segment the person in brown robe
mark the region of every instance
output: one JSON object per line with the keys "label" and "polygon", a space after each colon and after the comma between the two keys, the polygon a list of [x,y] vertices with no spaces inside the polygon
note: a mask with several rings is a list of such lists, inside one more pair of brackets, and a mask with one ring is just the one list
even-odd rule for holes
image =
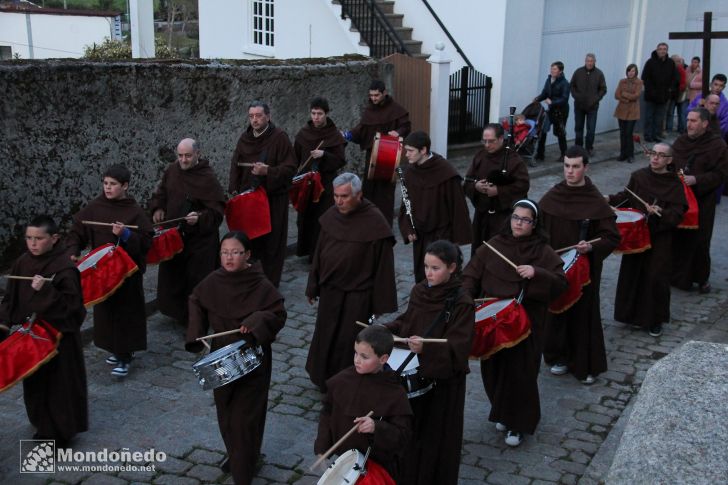
{"label": "person in brown robe", "polygon": [[398,225],[405,244],[412,243],[415,279],[415,283],[425,279],[424,264],[425,250],[430,243],[442,239],[461,245],[470,244],[471,236],[468,209],[461,185],[461,178],[450,162],[438,154],[430,152],[431,138],[424,132],[418,131],[409,134],[404,141],[405,154],[409,163],[404,167],[403,176],[411,208],[412,220],[407,213],[407,204],[403,201],[399,211]]}
{"label": "person in brown robe", "polygon": [[[619,244],[620,240],[614,213],[598,189],[587,176],[589,160],[588,152],[583,147],[573,146],[567,150],[564,161],[564,180],[549,190],[539,202],[543,215],[544,228],[553,249],[576,245],[578,256],[587,258],[589,263],[589,283],[582,287],[582,294],[578,301],[565,311],[555,314],[546,322],[543,353],[545,362],[550,365],[552,374],[559,375],[569,372],[583,383],[588,385],[593,383],[597,375],[607,370],[607,363],[600,308],[600,284],[603,262]],[[599,238],[593,243],[587,242]]]}
{"label": "person in brown robe", "polygon": [[[106,363],[116,366],[110,372],[116,377],[126,377],[134,351],[146,350],[147,345],[145,299],[143,285],[143,275],[146,269],[146,255],[152,243],[153,227],[147,216],[135,200],[127,194],[131,174],[125,166],[117,164],[108,168],[103,174],[103,193],[74,215],[71,229],[66,239],[66,247],[72,259],[77,260],[81,250],[87,247],[93,249],[108,243],[117,244],[127,252],[140,269],[124,280],[123,284],[106,300],[94,306],[93,317],[94,322],[93,339],[96,346],[112,353]],[[110,223],[114,226],[84,225],[83,220]],[[138,229],[130,230],[126,225],[137,225]]]}
{"label": "person in brown robe", "polygon": [[[160,312],[175,319],[186,327],[188,319],[187,299],[193,288],[218,266],[219,229],[224,213],[225,195],[209,162],[200,158],[200,150],[196,140],[184,139],[177,145],[177,161],[168,165],[159,184],[148,203],[148,207],[155,223],[185,217],[181,223],[177,221],[184,245],[183,250],[172,258],[159,264],[157,291],[157,304]],[[159,227],[174,227],[168,224]]]}
{"label": "person in brown robe", "polygon": [[[320,230],[319,219],[333,204],[333,187],[332,182],[338,171],[346,164],[345,153],[346,142],[336,126],[333,120],[328,117],[329,103],[325,98],[317,97],[310,102],[310,119],[304,127],[296,134],[294,142],[294,153],[299,164],[298,172],[303,173],[310,171],[319,172],[324,190],[320,197],[318,202],[311,201],[303,212],[299,212],[297,220],[298,234],[296,254],[300,256],[309,256],[309,262],[313,261],[313,255]],[[309,164],[304,166],[305,162],[310,159]]]}
{"label": "person in brown robe", "polygon": [[[471,201],[475,209],[472,222],[472,235],[471,257],[476,251],[485,242],[500,232],[510,215],[512,205],[515,201],[526,197],[530,187],[529,175],[526,165],[515,150],[511,150],[505,147],[503,126],[494,123],[486,125],[482,135],[483,148],[476,153],[467,171],[463,188],[466,195]],[[495,171],[502,171],[505,156],[506,178],[489,181],[488,176]]]}
{"label": "person in brown robe", "polygon": [[397,296],[395,279],[393,246],[395,242],[391,229],[376,206],[362,197],[361,181],[355,174],[343,173],[333,180],[335,204],[320,218],[321,230],[307,284],[306,295],[311,306],[319,298],[319,305],[315,327],[306,363],[306,369],[312,382],[325,392],[326,380],[351,365],[351,350],[358,332],[355,321],[366,321],[374,314],[378,315],[397,311]]}
{"label": "person in brown robe", "polygon": [[514,346],[501,349],[487,359],[481,361],[481,371],[484,387],[491,404],[489,420],[496,423],[496,430],[507,431],[505,442],[510,446],[518,446],[522,441],[524,433],[533,434],[540,420],[540,404],[537,380],[541,361],[541,345],[548,304],[568,286],[562,267],[562,260],[545,241],[539,220],[539,211],[536,202],[526,199],[515,203],[509,226],[505,227],[502,233],[487,242],[516,265],[517,269],[513,268],[486,246],[481,246],[466,267],[463,274],[463,287],[474,297],[516,298],[523,292],[522,304],[530,320],[530,334]]}
{"label": "person in brown robe", "polygon": [[[279,287],[285,257],[287,252],[288,214],[288,192],[297,164],[291,143],[286,133],[270,121],[270,109],[267,104],[259,101],[253,101],[248,108],[249,127],[241,135],[238,141],[231,161],[229,183],[229,192],[234,193],[261,186],[266,189],[270,213],[271,232],[251,240],[251,249],[253,257],[261,262],[264,272],[274,286]],[[238,166],[238,163],[254,163],[252,168]]]}
{"label": "person in brown robe", "polygon": [[679,136],[673,144],[673,163],[676,170],[683,170],[686,184],[691,188],[697,200],[699,209],[698,230],[682,230],[673,232],[671,285],[687,291],[693,288],[693,283],[697,283],[701,293],[708,293],[712,290],[709,282],[711,266],[710,249],[716,206],[716,189],[728,179],[728,150],[720,135],[708,130],[709,112],[703,108],[697,108],[690,111],[687,118],[687,132]]}
{"label": "person in brown robe", "polygon": [[364,188],[364,196],[379,208],[389,225],[392,226],[394,214],[394,195],[396,183],[388,180],[369,180],[367,176],[372,153],[372,148],[376,133],[404,138],[411,132],[411,123],[409,119],[409,112],[399,104],[387,93],[385,85],[381,80],[373,80],[369,87],[368,102],[363,111],[359,124],[350,131],[343,133],[346,139],[357,144],[365,151]]}
{"label": "person in brown robe", "polygon": [[258,367],[241,377],[213,390],[219,426],[228,455],[227,463],[223,463],[223,470],[229,469],[236,485],[249,485],[254,477],[263,439],[272,369],[272,356],[271,345],[284,325],[287,317],[283,297],[267,278],[258,262],[251,263],[250,240],[241,232],[231,232],[222,237],[220,254],[222,267],[211,273],[195,288],[189,298],[189,320],[185,348],[193,353],[203,351],[203,344],[195,339],[206,335],[210,326],[215,333],[237,329],[241,332],[210,339],[211,352],[244,339],[252,346],[260,346],[263,352],[262,361]]}
{"label": "person in brown robe", "polygon": [[[411,291],[407,310],[386,326],[397,336],[409,338],[409,350],[417,354],[419,363],[418,375],[434,381],[434,387],[426,393],[409,399],[415,418],[412,442],[404,458],[400,484],[456,485],[458,481],[462,443],[466,380],[469,369],[468,358],[472,343],[474,324],[474,309],[472,299],[462,288],[461,272],[462,264],[462,254],[457,246],[448,241],[440,240],[432,243],[427,247],[425,257],[426,279],[416,284]],[[448,339],[446,343],[422,343],[417,337],[440,338]]]}
{"label": "person in brown robe", "polygon": [[[408,447],[412,432],[412,411],[404,388],[399,378],[387,363],[393,347],[393,339],[390,331],[379,325],[373,325],[360,331],[357,336],[354,348],[354,365],[338,373],[327,381],[327,392],[323,400],[314,451],[318,455],[322,455],[351,429],[353,425],[358,425],[357,431],[344,441],[334,452],[340,455],[350,449],[356,449],[364,455],[371,448],[369,458],[385,469],[393,480],[398,481],[402,457]],[[365,417],[372,410],[373,416]]]}
{"label": "person in brown robe", "polygon": [[614,317],[617,321],[641,327],[657,338],[662,332],[662,324],[670,321],[670,274],[672,263],[671,249],[673,234],[688,207],[682,182],[674,171],[667,171],[672,161],[672,149],[667,143],[657,143],[650,154],[650,166],[637,170],[631,174],[627,187],[644,201],[655,201],[648,209],[632,195],[625,191],[609,196],[609,204],[630,207],[647,213],[647,222],[650,235],[651,248],[643,252],[622,255],[614,306]]}
{"label": "person in brown robe", "polygon": [[[87,383],[80,329],[86,314],[83,302],[79,273],[59,243],[60,236],[56,223],[49,216],[37,216],[26,228],[25,237],[28,251],[19,257],[10,270],[11,275],[33,277],[32,281],[9,279],[0,308],[0,321],[8,328],[15,324],[22,324],[34,313],[39,320],[46,321],[61,333],[62,337],[58,343],[57,354],[23,381],[25,407],[30,421],[37,431],[32,439],[55,439],[57,447],[65,447],[76,434],[88,430]],[[0,330],[0,341],[5,337]],[[41,278],[54,278],[46,282]]]}

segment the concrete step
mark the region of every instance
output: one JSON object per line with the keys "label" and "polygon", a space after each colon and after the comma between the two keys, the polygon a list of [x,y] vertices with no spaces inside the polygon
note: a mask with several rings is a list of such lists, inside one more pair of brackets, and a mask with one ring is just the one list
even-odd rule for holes
{"label": "concrete step", "polygon": [[391,0],[376,0],[375,4],[376,3],[384,13],[389,14],[395,13],[394,12],[394,7],[395,1]]}

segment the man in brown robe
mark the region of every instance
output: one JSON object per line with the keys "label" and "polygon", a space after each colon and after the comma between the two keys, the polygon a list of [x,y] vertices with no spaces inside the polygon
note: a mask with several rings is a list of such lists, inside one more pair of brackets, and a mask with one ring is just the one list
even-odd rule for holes
{"label": "man in brown robe", "polygon": [[397,295],[395,279],[393,246],[395,242],[391,229],[376,206],[362,197],[361,181],[355,174],[343,173],[333,180],[335,205],[320,218],[321,230],[308,280],[306,295],[311,304],[320,299],[314,333],[309,350],[306,368],[312,382],[325,392],[325,380],[351,365],[352,348],[358,331],[355,321],[366,321],[373,315],[397,311]]}
{"label": "man in brown robe", "polygon": [[184,245],[183,250],[171,259],[163,262],[159,266],[157,290],[158,306],[160,312],[175,319],[183,325],[187,326],[188,316],[187,299],[193,288],[218,266],[219,228],[223,218],[225,198],[222,188],[209,162],[201,158],[200,148],[195,140],[184,139],[177,145],[177,161],[169,164],[148,204],[154,223],[185,217],[181,223],[177,221]]}
{"label": "man in brown robe", "polygon": [[[582,294],[578,301],[569,308],[553,316],[545,325],[544,360],[550,365],[552,374],[560,375],[569,371],[585,384],[592,384],[597,375],[607,370],[607,365],[600,309],[599,291],[603,261],[619,245],[620,237],[613,212],[598,189],[587,176],[589,156],[584,147],[572,146],[567,150],[564,160],[564,181],[556,185],[545,194],[539,204],[543,213],[544,227],[550,238],[550,244],[554,249],[575,245],[579,256],[588,258],[590,269],[590,282],[582,288]],[[599,238],[593,243],[587,242]]]}
{"label": "man in brown robe", "polygon": [[676,170],[683,170],[685,182],[695,194],[699,209],[698,230],[681,230],[674,233],[672,250],[673,258],[671,285],[689,291],[696,282],[701,293],[708,293],[712,290],[709,282],[711,265],[710,249],[716,206],[716,190],[728,177],[728,149],[718,133],[708,130],[709,120],[709,112],[703,108],[697,108],[690,111],[687,118],[687,132],[679,136],[673,144],[673,160]]}
{"label": "man in brown robe", "polygon": [[[228,192],[234,193],[261,186],[265,188],[267,194],[270,213],[271,232],[251,240],[251,246],[253,257],[261,262],[264,271],[269,280],[278,288],[287,250],[288,216],[288,192],[297,164],[291,143],[286,133],[271,122],[269,105],[260,101],[252,101],[248,108],[248,119],[250,123],[246,131],[242,133],[238,141],[231,161]],[[242,163],[253,164],[252,168],[239,166]]]}
{"label": "man in brown robe", "polygon": [[[321,183],[324,190],[317,202],[311,201],[303,211],[299,212],[297,221],[298,231],[297,248],[296,252],[297,256],[308,256],[311,263],[320,230],[319,219],[333,204],[333,189],[332,182],[338,170],[346,164],[345,153],[346,142],[333,121],[328,117],[329,103],[325,98],[315,97],[310,104],[310,119],[307,123],[296,135],[294,143],[294,152],[299,164],[298,173],[304,173],[310,171],[319,172],[321,179]],[[304,166],[306,161],[310,162]]]}
{"label": "man in brown robe", "polygon": [[[483,131],[482,138],[483,148],[476,153],[466,174],[464,185],[465,194],[471,201],[475,209],[472,224],[472,239],[471,256],[486,241],[500,232],[510,214],[512,203],[526,197],[530,187],[528,169],[516,151],[505,147],[503,126],[493,123],[487,125]],[[506,173],[504,177],[500,173],[504,167],[504,159]]]}
{"label": "man in brown robe", "polygon": [[263,355],[261,365],[236,380],[213,389],[219,427],[230,460],[222,466],[225,470],[228,466],[236,484],[250,484],[255,474],[264,434],[272,366],[272,356],[271,345],[284,325],[287,317],[283,297],[266,278],[258,262],[249,263],[250,252],[244,245],[244,255],[232,256],[244,258],[246,268],[239,271],[229,271],[222,267],[208,275],[193,291],[189,299],[189,320],[185,348],[193,353],[203,351],[203,344],[195,339],[207,334],[210,327],[214,333],[238,329],[241,332],[209,339],[212,351],[243,340],[249,341],[250,345],[262,347]]}
{"label": "man in brown robe", "polygon": [[394,193],[396,184],[386,180],[369,180],[367,176],[372,152],[372,147],[376,133],[400,137],[405,137],[411,132],[411,124],[408,111],[392,99],[387,93],[384,83],[380,80],[373,80],[369,88],[369,100],[363,112],[359,124],[349,132],[345,132],[345,136],[348,140],[360,145],[361,149],[366,151],[366,158],[364,174],[364,197],[376,205],[382,213],[389,225],[392,225],[394,213]]}
{"label": "man in brown robe", "polygon": [[609,197],[609,204],[634,208],[646,213],[651,247],[644,252],[622,255],[614,306],[614,318],[618,321],[640,327],[649,331],[650,335],[657,337],[662,334],[662,324],[670,321],[670,294],[671,250],[673,235],[687,208],[687,202],[682,184],[677,174],[667,169],[672,161],[672,149],[667,143],[657,143],[650,155],[650,166],[632,172],[627,188],[645,201],[654,201],[653,206],[648,209],[632,195],[624,191]]}
{"label": "man in brown robe", "polygon": [[425,250],[430,243],[440,239],[447,240],[459,245],[470,244],[471,238],[468,209],[462,189],[460,176],[447,159],[430,151],[431,139],[425,132],[418,131],[407,135],[404,144],[405,154],[409,163],[404,167],[403,176],[412,214],[407,213],[408,209],[404,199],[400,208],[398,224],[405,244],[413,243],[413,250],[415,282],[420,282],[425,278],[424,265]]}
{"label": "man in brown robe", "polygon": [[[38,216],[27,226],[25,235],[28,251],[17,260],[10,271],[11,275],[31,277],[32,281],[10,279],[0,307],[0,323],[8,328],[15,324],[22,324],[34,313],[38,319],[47,322],[62,334],[57,349],[57,354],[23,381],[25,406],[30,422],[37,430],[33,439],[55,439],[57,447],[65,447],[74,435],[88,430],[87,390],[86,375],[80,329],[86,314],[83,302],[79,273],[66,254],[59,241],[58,226],[49,216]],[[4,332],[0,329],[0,342],[4,337]],[[41,278],[52,278],[51,282]]]}
{"label": "man in brown robe", "polygon": [[[117,377],[126,377],[134,351],[147,350],[146,317],[143,277],[146,267],[146,255],[152,243],[153,227],[147,216],[135,200],[127,194],[131,174],[125,166],[116,164],[108,168],[103,175],[103,193],[91,201],[73,217],[73,224],[66,240],[66,247],[72,259],[76,260],[82,249],[89,247],[93,249],[109,243],[117,244],[126,251],[140,269],[125,279],[122,284],[110,297],[94,306],[93,317],[94,321],[93,338],[96,346],[112,353],[106,362],[114,367],[110,373]],[[93,221],[114,224],[110,227],[99,225],[85,225],[81,221]],[[139,229],[129,230],[129,225],[136,225]],[[121,225],[121,232],[116,233]]]}

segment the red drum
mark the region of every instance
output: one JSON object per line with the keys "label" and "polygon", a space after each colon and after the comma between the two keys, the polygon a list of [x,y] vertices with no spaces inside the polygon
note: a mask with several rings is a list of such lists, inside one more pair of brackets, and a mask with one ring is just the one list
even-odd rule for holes
{"label": "red drum", "polygon": [[631,254],[643,252],[651,248],[651,240],[646,218],[643,213],[635,209],[627,208],[625,209],[617,209],[617,218],[616,223],[621,236],[621,241],[615,252],[623,254]]}
{"label": "red drum", "polygon": [[183,250],[184,244],[181,236],[177,228],[170,228],[162,230],[156,229],[155,230],[152,246],[147,254],[146,262],[151,265],[157,264],[171,259]]}
{"label": "red drum", "polygon": [[699,213],[698,202],[692,189],[685,183],[683,175],[680,175],[680,179],[683,185],[685,195],[688,204],[688,208],[684,215],[682,220],[677,227],[681,229],[699,229]]}
{"label": "red drum", "polygon": [[84,305],[88,308],[107,299],[123,284],[124,280],[137,271],[138,267],[122,247],[109,243],[93,250],[80,260],[77,267],[81,274],[81,283],[83,294]]}
{"label": "red drum", "polygon": [[583,292],[582,288],[590,283],[590,265],[588,257],[579,254],[576,249],[572,249],[560,255],[564,263],[564,270],[568,283],[568,289],[549,305],[549,311],[556,314],[564,312],[576,303],[581,297]]}
{"label": "red drum", "polygon": [[311,202],[318,204],[321,194],[325,191],[321,181],[321,176],[319,172],[307,172],[293,178],[291,187],[289,190],[289,198],[292,205],[298,213],[303,213]]}
{"label": "red drum", "polygon": [[9,337],[0,343],[0,392],[4,391],[31,375],[39,368],[57,354],[57,348],[62,334],[45,321],[37,319],[32,323],[28,322],[8,336]]}
{"label": "red drum", "polygon": [[260,186],[254,190],[251,189],[233,197],[227,202],[225,210],[225,215],[228,227],[232,231],[243,231],[251,240],[267,234],[271,232],[271,228],[270,209],[267,194],[264,187]]}
{"label": "red drum", "polygon": [[396,180],[396,170],[399,166],[402,152],[402,138],[376,133],[372,148],[369,168],[367,176],[368,180],[373,180],[388,181],[394,183]]}
{"label": "red drum", "polygon": [[475,334],[470,353],[471,358],[476,358],[484,360],[489,358],[501,349],[513,347],[526,338],[531,332],[531,322],[523,306],[515,298],[494,300],[486,302],[476,308],[475,317]]}

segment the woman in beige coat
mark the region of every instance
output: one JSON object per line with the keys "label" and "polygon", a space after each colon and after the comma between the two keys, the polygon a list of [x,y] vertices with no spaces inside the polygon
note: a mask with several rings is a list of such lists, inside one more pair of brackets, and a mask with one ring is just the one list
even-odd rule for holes
{"label": "woman in beige coat", "polygon": [[640,117],[640,106],[639,101],[643,86],[642,80],[637,77],[638,69],[635,64],[629,64],[626,69],[626,78],[621,79],[615,92],[615,98],[618,102],[614,115],[618,120],[620,132],[620,155],[617,160],[622,161],[633,162],[634,152],[633,133],[636,122]]}

